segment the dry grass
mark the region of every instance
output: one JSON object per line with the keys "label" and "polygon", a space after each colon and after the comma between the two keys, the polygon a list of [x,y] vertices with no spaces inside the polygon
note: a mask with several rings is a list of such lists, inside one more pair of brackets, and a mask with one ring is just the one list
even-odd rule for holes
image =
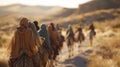
{"label": "dry grass", "polygon": [[[109,37],[104,37],[106,36],[101,37],[102,36],[99,37],[98,38],[102,37],[101,38],[103,39],[100,39],[99,43],[100,41],[99,45],[96,46],[96,53],[93,55],[88,57],[88,58],[90,61],[88,65],[88,67],[120,67],[120,42],[119,44],[120,40],[120,35],[116,34],[115,36]],[[119,31],[118,33],[120,33]]]}
{"label": "dry grass", "polygon": [[[78,25],[85,22],[85,21],[89,20],[89,16],[91,20],[91,18],[95,18],[95,17],[98,19],[96,20],[93,19],[92,23],[93,22],[97,30],[99,30],[100,32],[97,31],[97,37],[95,41],[99,43],[96,45],[96,49],[97,49],[95,54],[88,57],[88,58],[90,61],[88,65],[88,67],[120,67],[120,38],[120,9],[111,9],[109,10],[102,10],[88,13],[80,15],[74,16],[75,15],[65,18],[59,18],[55,20],[58,23],[62,23],[67,25],[70,24],[77,24],[73,26],[75,30]],[[1,36],[0,37],[0,67],[6,67],[6,62],[8,60],[8,56],[6,51],[6,47],[7,48],[14,31],[17,23],[14,22],[18,22],[12,17],[12,20],[6,20],[6,18],[4,18],[0,19],[0,35],[3,35]],[[112,19],[105,19],[108,17],[104,16],[103,18],[102,13],[106,13],[109,14],[113,16],[117,16],[116,18]],[[86,33],[86,30],[87,32],[89,26],[85,26],[84,28]],[[101,19],[102,18],[105,20],[103,21],[99,21],[99,17]],[[9,22],[7,21],[10,21],[14,24],[12,24]],[[2,23],[2,22],[6,22],[7,23]],[[1,65],[5,65],[5,66],[1,66]],[[96,17],[97,15],[98,17]]]}
{"label": "dry grass", "polygon": [[[9,43],[9,44],[12,36],[13,36],[13,31],[14,29],[10,27],[9,27],[9,25],[5,25],[5,26],[3,25],[0,30],[0,34],[1,36],[0,36],[0,67],[8,67],[7,61],[8,61],[8,53],[7,53],[7,48]],[[7,26],[8,26],[8,29]],[[13,29],[13,30],[10,29]]]}

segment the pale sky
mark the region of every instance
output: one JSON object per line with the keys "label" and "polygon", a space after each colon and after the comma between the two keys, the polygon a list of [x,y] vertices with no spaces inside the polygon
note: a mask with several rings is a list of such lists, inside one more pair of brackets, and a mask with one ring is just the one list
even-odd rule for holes
{"label": "pale sky", "polygon": [[87,2],[91,0],[0,0],[0,5],[6,5],[15,4],[19,4],[32,5],[36,5],[49,6],[60,6],[70,8],[77,8],[79,4],[82,4]]}

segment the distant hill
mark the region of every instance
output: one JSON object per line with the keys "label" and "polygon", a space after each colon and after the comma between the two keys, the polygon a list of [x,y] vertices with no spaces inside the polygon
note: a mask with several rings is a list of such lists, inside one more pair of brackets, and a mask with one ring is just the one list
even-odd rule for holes
{"label": "distant hill", "polygon": [[17,20],[21,17],[26,17],[30,19],[40,21],[44,18],[44,19],[48,19],[48,17],[56,13],[57,12],[62,10],[64,8],[57,6],[31,6],[19,4],[15,4],[11,5],[5,6],[0,6],[0,23],[15,23],[19,21]]}
{"label": "distant hill", "polygon": [[[61,17],[60,18],[60,20],[56,19],[57,22],[63,24],[64,27],[67,27],[68,24],[78,24],[76,25],[83,23],[81,24],[87,25],[93,22],[102,22],[109,21],[113,20],[117,18],[118,20],[120,17],[120,0],[92,0],[92,1],[79,5],[79,8],[73,10],[71,9],[66,9],[61,11],[57,16]],[[70,14],[67,14],[68,13]]]}
{"label": "distant hill", "polygon": [[[68,22],[73,24],[74,23],[81,22],[94,21],[103,21],[107,19],[107,20],[116,18],[116,17],[120,15],[114,15],[116,12],[116,14],[120,14],[120,9],[119,11],[120,5],[120,0],[92,0],[92,1],[79,5],[79,8],[69,9],[71,8],[66,8],[55,6],[49,6],[51,7],[45,6],[30,6],[18,4],[16,4],[5,6],[0,6],[0,23],[4,22],[8,23],[12,22],[16,23],[18,18],[22,16],[26,17],[30,19],[34,19],[40,22],[49,22],[54,21],[60,23],[68,23]],[[91,20],[92,18],[92,21]]]}
{"label": "distant hill", "polygon": [[0,6],[0,16],[11,14],[18,14],[32,16],[40,16],[49,15],[55,13],[57,11],[61,10],[62,8],[63,7],[53,6],[49,6],[51,7],[45,6],[30,6],[19,4],[15,4],[11,5],[5,6]]}
{"label": "distant hill", "polygon": [[77,8],[73,8],[71,9],[69,8],[65,8],[59,11],[59,12],[52,16],[57,17],[68,17],[69,16],[75,12]]}
{"label": "distant hill", "polygon": [[55,16],[59,17],[57,16],[62,17],[67,17],[71,15],[75,15],[73,14],[77,15],[86,13],[95,11],[99,10],[103,10],[110,9],[119,8],[120,6],[120,0],[92,0],[92,1],[79,5],[79,8],[75,9],[72,9],[68,8],[70,9],[67,8],[60,11],[60,13]]}
{"label": "distant hill", "polygon": [[85,13],[98,10],[106,9],[119,8],[120,6],[120,0],[93,0],[89,2],[81,5],[79,5],[79,9],[76,11],[76,15],[77,14]]}

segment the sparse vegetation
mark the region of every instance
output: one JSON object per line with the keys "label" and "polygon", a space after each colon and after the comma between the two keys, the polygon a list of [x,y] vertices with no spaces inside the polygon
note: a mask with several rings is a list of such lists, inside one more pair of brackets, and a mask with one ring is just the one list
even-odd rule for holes
{"label": "sparse vegetation", "polygon": [[[7,62],[8,58],[6,50],[7,47],[10,42],[12,36],[14,31],[16,28],[18,23],[17,23],[19,19],[18,18],[22,16],[26,17],[30,19],[34,19],[41,22],[38,23],[44,22],[42,21],[48,22],[55,21],[55,23],[59,23],[59,24],[63,25],[64,28],[66,28],[68,24],[72,24],[74,29],[75,30],[77,26],[83,25],[83,27],[85,31],[84,33],[86,34],[88,31],[89,24],[94,23],[97,33],[97,35],[95,41],[96,42],[98,43],[94,45],[96,52],[86,58],[89,59],[88,67],[120,67],[120,8],[114,8],[106,9],[102,9],[104,7],[100,7],[101,9],[101,10],[97,9],[95,9],[95,11],[88,12],[84,13],[79,13],[79,9],[77,12],[76,10],[78,9],[67,9],[67,8],[62,11],[57,15],[51,15],[46,17],[36,16],[29,16],[17,14],[12,14],[1,16],[0,17],[0,67],[7,67]],[[114,1],[115,4],[117,0],[111,0],[109,1]],[[57,8],[53,7],[57,10],[59,9]],[[92,6],[95,8],[98,8],[94,6]],[[62,8],[58,8],[61,10],[62,10]],[[110,8],[111,7],[110,5],[112,4],[109,4]],[[24,6],[19,5],[22,7]],[[45,11],[47,9],[46,7]],[[98,0],[94,0],[96,1]],[[105,3],[107,3],[106,1]],[[104,6],[103,4],[102,6]],[[64,30],[65,32],[65,29]]]}
{"label": "sparse vegetation", "polygon": [[119,44],[120,40],[120,35],[115,35],[117,36],[109,37],[104,37],[103,35],[102,40],[101,39],[99,45],[96,46],[96,50],[97,49],[95,54],[91,56],[89,56],[89,57],[90,63],[89,61],[88,67],[119,67],[120,65],[119,66],[120,60],[120,56],[119,58],[120,54],[120,49],[119,51],[120,47],[120,42]]}

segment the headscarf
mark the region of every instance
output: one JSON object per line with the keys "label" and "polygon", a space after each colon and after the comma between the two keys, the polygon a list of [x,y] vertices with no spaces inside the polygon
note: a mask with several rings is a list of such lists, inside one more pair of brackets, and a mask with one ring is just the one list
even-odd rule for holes
{"label": "headscarf", "polygon": [[20,22],[20,26],[22,27],[26,27],[26,29],[29,25],[28,20],[27,18],[22,18]]}
{"label": "headscarf", "polygon": [[66,33],[67,37],[68,38],[72,38],[74,41],[74,33],[71,25],[68,25],[68,28]]}
{"label": "headscarf", "polygon": [[53,31],[57,30],[56,29],[54,23],[51,22],[50,24],[51,26]]}
{"label": "headscarf", "polygon": [[52,50],[51,46],[50,45],[50,38],[48,32],[46,28],[47,28],[47,25],[46,24],[42,24],[41,27],[40,32],[39,30],[39,35],[45,39],[44,42],[45,40],[44,44],[45,42],[47,46]]}
{"label": "headscarf", "polygon": [[36,38],[35,38],[33,33],[31,29],[29,27],[28,19],[27,18],[23,18],[20,22],[20,27],[18,27],[14,34],[14,35],[8,48],[8,52],[10,53],[10,56],[14,58],[18,58],[20,56],[24,53],[25,53],[30,57],[31,57],[37,53],[38,49],[37,44],[39,43],[36,42]]}
{"label": "headscarf", "polygon": [[92,23],[89,28],[90,30],[94,30],[95,28],[93,24],[94,23]]}
{"label": "headscarf", "polygon": [[34,23],[37,31],[39,30],[38,22],[36,21],[32,22]]}
{"label": "headscarf", "polygon": [[46,28],[46,24],[42,24],[41,27],[40,32],[39,30],[39,35],[43,37],[49,36],[48,35],[48,33]]}

